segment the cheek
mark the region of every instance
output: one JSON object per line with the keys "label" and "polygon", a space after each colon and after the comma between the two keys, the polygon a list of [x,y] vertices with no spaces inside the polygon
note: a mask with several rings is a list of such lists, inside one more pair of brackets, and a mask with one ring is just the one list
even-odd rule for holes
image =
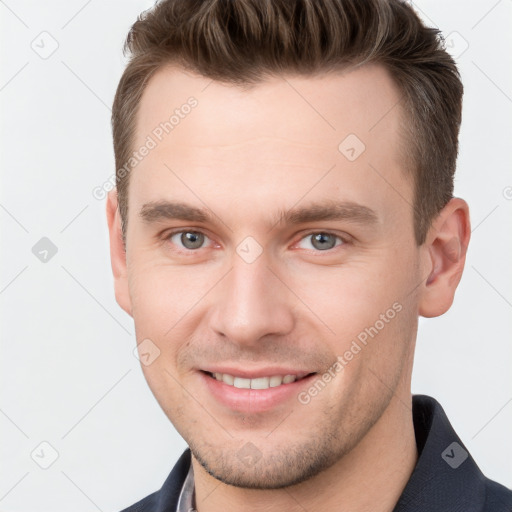
{"label": "cheek", "polygon": [[342,356],[346,382],[356,383],[357,379],[366,379],[369,368],[390,379],[396,371],[400,371],[401,365],[410,344],[415,338],[415,330],[417,323],[417,299],[413,291],[416,284],[413,261],[404,263],[402,268],[410,270],[395,273],[386,270],[392,267],[401,266],[401,262],[393,261],[393,256],[387,258],[384,250],[382,256],[373,262],[364,261],[348,266],[328,269],[320,268],[302,274],[292,285],[297,294],[311,311],[299,305],[301,311],[315,323],[314,327],[329,346],[332,353],[336,356]]}
{"label": "cheek", "polygon": [[151,365],[147,366],[142,365],[144,377],[151,391],[161,408],[173,423],[186,413],[187,405],[190,401],[190,395],[184,391],[186,388],[179,384],[181,377],[176,372],[174,368],[166,362],[166,354],[162,354],[162,356],[155,360]]}
{"label": "cheek", "polygon": [[361,329],[373,324],[378,320],[380,315],[390,308],[396,301],[400,301],[404,286],[401,282],[390,278],[385,270],[385,266],[376,266],[366,262],[333,268],[320,267],[316,269],[311,266],[307,271],[296,275],[290,281],[290,286],[304,305],[304,313],[309,308],[308,316],[314,315],[325,324],[326,331],[335,336],[344,335],[356,335]]}
{"label": "cheek", "polygon": [[195,306],[199,305],[206,292],[216,283],[212,272],[199,272],[191,266],[187,267],[175,267],[155,262],[142,262],[131,266],[129,286],[135,324],[144,336],[160,338],[171,336],[171,332],[186,316],[192,312]]}

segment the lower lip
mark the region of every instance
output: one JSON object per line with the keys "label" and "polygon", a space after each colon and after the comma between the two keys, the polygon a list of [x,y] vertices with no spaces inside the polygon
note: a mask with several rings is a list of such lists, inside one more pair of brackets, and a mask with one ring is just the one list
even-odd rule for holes
{"label": "lower lip", "polygon": [[234,387],[216,379],[204,372],[200,371],[200,376],[210,392],[218,402],[232,410],[249,413],[256,413],[268,411],[285,402],[296,397],[302,389],[309,386],[316,374],[310,375],[292,383],[284,384],[278,386],[265,389],[243,389]]}

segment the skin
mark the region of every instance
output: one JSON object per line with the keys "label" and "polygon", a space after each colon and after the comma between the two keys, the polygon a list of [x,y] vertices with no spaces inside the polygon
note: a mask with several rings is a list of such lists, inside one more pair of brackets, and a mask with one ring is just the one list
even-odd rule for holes
{"label": "skin", "polygon": [[[152,77],[144,93],[139,110],[135,147],[191,95],[199,104],[134,169],[130,177],[126,247],[122,243],[116,191],[109,193],[107,209],[116,300],[135,321],[137,343],[149,338],[160,350],[160,356],[142,371],[164,412],[192,449],[197,509],[201,512],[241,510],[255,511],[294,510],[392,511],[418,459],[411,410],[411,377],[418,316],[439,316],[449,309],[462,272],[470,233],[468,204],[454,197],[434,221],[423,246],[415,245],[413,223],[413,184],[402,158],[400,94],[386,70],[378,65],[311,77],[275,76],[248,90],[224,84],[168,66]],[[401,309],[307,405],[294,398],[263,412],[236,412],[224,406],[209,394],[198,369],[217,363],[245,369],[283,364],[321,374],[348,350],[360,332],[372,325],[396,303]],[[375,212],[376,222],[357,222],[352,219],[311,221],[297,225],[278,221],[282,213],[314,203],[343,200],[366,206]],[[143,206],[158,201],[177,201],[213,212],[213,220],[204,222],[165,218],[148,222],[139,215]],[[367,148],[351,163],[337,148],[348,134],[356,134]],[[179,236],[169,237],[173,228],[205,233],[204,244],[196,250],[184,247]],[[236,246],[250,235],[261,246],[262,254],[250,264],[238,255]],[[312,233],[331,232],[336,246],[321,250],[312,244]],[[250,466],[238,455],[248,441],[260,458]]]}

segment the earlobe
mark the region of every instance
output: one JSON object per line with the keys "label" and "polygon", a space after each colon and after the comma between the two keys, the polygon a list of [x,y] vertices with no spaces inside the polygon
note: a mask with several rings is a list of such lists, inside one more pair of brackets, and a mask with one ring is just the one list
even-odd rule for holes
{"label": "earlobe", "polygon": [[118,205],[117,194],[117,190],[114,189],[108,193],[106,208],[106,213],[109,232],[110,246],[111,264],[114,280],[115,297],[121,308],[132,317],[131,299],[129,294],[126,252],[122,236],[121,221]]}
{"label": "earlobe", "polygon": [[442,315],[451,307],[455,293],[463,272],[466,254],[470,238],[470,230],[469,209],[467,203],[459,198],[452,198],[441,211],[431,226],[422,250],[426,251],[425,268],[426,279],[422,287],[419,308],[419,315],[426,317],[433,317]]}

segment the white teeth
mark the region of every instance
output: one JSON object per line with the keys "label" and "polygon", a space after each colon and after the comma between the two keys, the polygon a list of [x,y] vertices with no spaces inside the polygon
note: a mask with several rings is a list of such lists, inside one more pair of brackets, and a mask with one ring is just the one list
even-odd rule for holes
{"label": "white teeth", "polygon": [[270,378],[268,377],[260,377],[262,378],[257,378],[251,379],[250,385],[251,389],[267,389],[269,386],[269,382]]}
{"label": "white teeth", "polygon": [[272,387],[276,387],[282,384],[283,378],[280,376],[272,376],[271,378],[270,376],[269,386]]}
{"label": "white teeth", "polygon": [[293,375],[262,377],[251,379],[239,377],[235,377],[231,375],[216,372],[211,375],[217,380],[240,389],[256,389],[261,390],[279,386],[283,384],[288,384],[297,380],[296,375]]}
{"label": "white teeth", "polygon": [[242,378],[238,377],[234,377],[234,387],[238,388],[249,389],[251,388],[251,379]]}
{"label": "white teeth", "polygon": [[228,374],[220,374],[222,375],[222,379],[218,379],[218,380],[222,380],[225,383],[229,385],[234,385],[234,377]]}

